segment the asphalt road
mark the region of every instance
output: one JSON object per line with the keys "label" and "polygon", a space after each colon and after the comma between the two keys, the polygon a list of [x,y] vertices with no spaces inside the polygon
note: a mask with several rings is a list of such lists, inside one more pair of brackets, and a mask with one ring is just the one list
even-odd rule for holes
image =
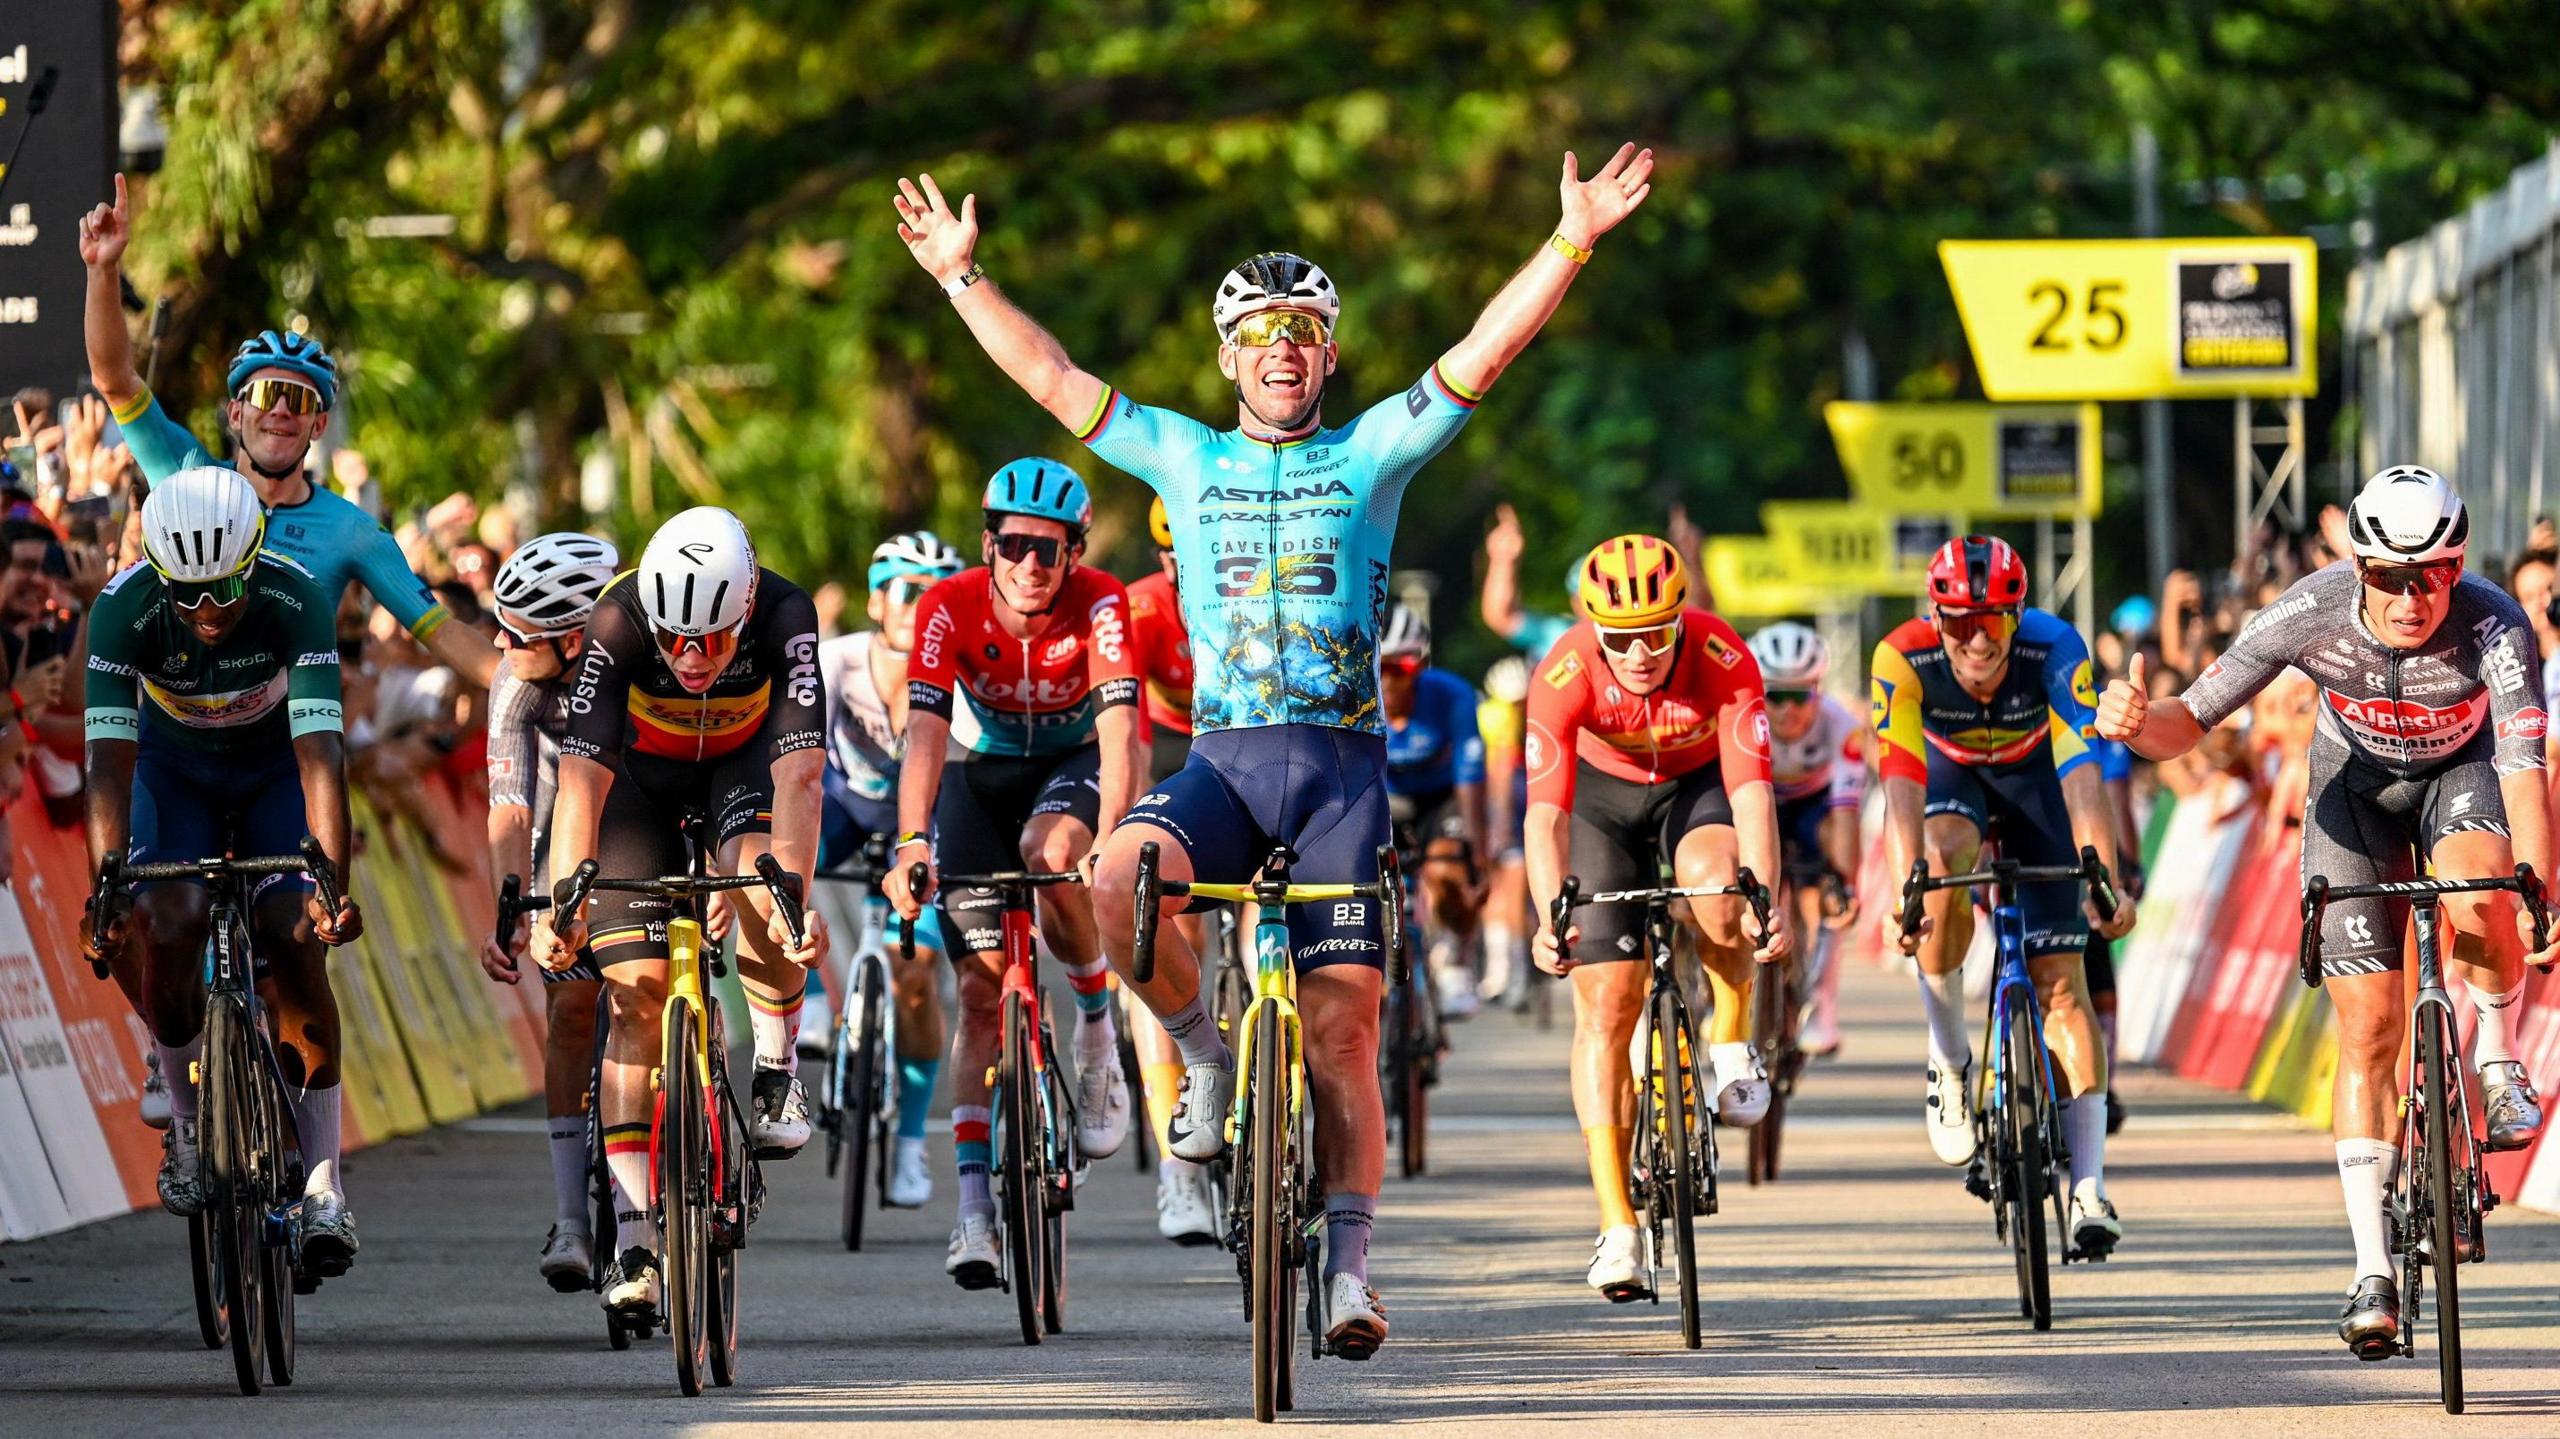
{"label": "asphalt road", "polygon": [[[1811,1075],[1796,1114],[1784,1184],[1748,1190],[1728,1143],[1726,1205],[1701,1238],[1711,1262],[1706,1348],[1683,1352],[1670,1307],[1606,1305],[1580,1283],[1594,1218],[1563,1086],[1564,1033],[1490,1015],[1463,1026],[1441,1096],[1432,1176],[1388,1185],[1374,1271],[1395,1328],[1376,1361],[1302,1363],[1295,1427],[1479,1434],[1598,1422],[1600,1433],[1647,1433],[1738,1420],[1762,1434],[2334,1434],[2352,1422],[2375,1434],[2560,1435],[2560,1221],[2506,1208],[2491,1219],[2492,1262],[2468,1271],[2464,1298],[2472,1413],[2453,1420],[2436,1408],[2431,1334],[2417,1362],[2355,1363],[2332,1333],[2348,1255],[2327,1139],[2243,1103],[2155,1076],[2129,1079],[2135,1118],[2110,1151],[2110,1182],[2129,1232],[2116,1260],[2056,1275],[2056,1328],[2037,1335],[2016,1317],[2012,1274],[1984,1207],[1928,1156],[1918,1122],[1920,1031],[1907,982],[1864,971],[1850,975],[1847,1052]],[[983,1436],[987,1422],[1036,1421],[1044,1434],[1248,1427],[1248,1348],[1230,1259],[1156,1240],[1149,1187],[1124,1158],[1099,1165],[1073,1221],[1069,1332],[1035,1349],[1021,1346],[1007,1296],[959,1293],[941,1275],[950,1181],[927,1211],[876,1216],[867,1252],[847,1255],[834,1240],[834,1195],[813,1155],[770,1170],[774,1195],[748,1251],[740,1386],[690,1401],[678,1396],[664,1343],[609,1353],[592,1298],[552,1295],[532,1268],[549,1206],[539,1121],[518,1113],[388,1145],[347,1163],[365,1250],[356,1271],[304,1303],[299,1382],[251,1401],[236,1395],[226,1356],[197,1345],[177,1223],[153,1212],[0,1252],[0,1435],[232,1432],[250,1422],[331,1434],[763,1434],[856,1426]]]}

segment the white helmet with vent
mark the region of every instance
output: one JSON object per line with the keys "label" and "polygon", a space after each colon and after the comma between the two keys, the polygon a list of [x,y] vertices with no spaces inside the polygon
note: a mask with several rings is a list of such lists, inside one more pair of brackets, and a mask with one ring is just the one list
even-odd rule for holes
{"label": "white helmet with vent", "polygon": [[1760,630],[1749,642],[1749,648],[1760,667],[1766,688],[1802,690],[1817,687],[1827,671],[1829,659],[1827,644],[1819,633],[1807,625],[1785,621]]}
{"label": "white helmet with vent", "polygon": [[2411,564],[2462,558],[2467,548],[2469,521],[2465,507],[2448,482],[2434,471],[2413,464],[2385,468],[2370,479],[2348,508],[2348,529],[2351,546],[2357,559],[2387,564]]}
{"label": "white helmet with vent", "polygon": [[200,466],[179,472],[151,488],[141,510],[145,554],[154,568],[166,578],[194,583],[226,579],[249,568],[262,543],[266,512],[252,483],[237,471],[222,466]]}
{"label": "white helmet with vent", "polygon": [[498,570],[491,593],[502,623],[525,639],[562,635],[584,626],[598,597],[619,571],[619,555],[612,543],[581,532],[556,532],[539,536],[518,548]]}
{"label": "white helmet with vent", "polygon": [[754,546],[743,523],[732,513],[719,507],[703,506],[687,509],[665,522],[645,547],[635,579],[642,605],[653,626],[665,634],[696,637],[733,630],[744,623],[752,609],[759,571]]}

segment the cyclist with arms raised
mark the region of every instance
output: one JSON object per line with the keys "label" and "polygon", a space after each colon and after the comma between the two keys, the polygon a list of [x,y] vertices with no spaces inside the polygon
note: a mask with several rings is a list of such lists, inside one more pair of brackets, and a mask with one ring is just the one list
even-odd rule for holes
{"label": "cyclist with arms raised", "polygon": [[[569,729],[572,667],[583,647],[587,622],[598,597],[617,575],[620,557],[612,544],[584,533],[562,532],[537,536],[510,555],[493,580],[492,604],[506,658],[489,695],[487,756],[488,832],[492,875],[520,875],[528,894],[548,895],[547,844],[561,745]],[[584,1103],[593,1068],[596,1014],[601,978],[589,956],[561,970],[541,969],[546,1010],[545,1088],[549,1153],[555,1189],[555,1217],[537,1262],[540,1273],[558,1293],[583,1292],[590,1282],[592,1245]],[[515,927],[502,947],[493,936],[482,945],[481,966],[494,981],[519,983],[529,921]]]}
{"label": "cyclist with arms raised", "polygon": [[[339,1175],[339,1023],[324,971],[328,947],[356,939],[362,927],[347,879],[351,852],[333,599],[293,562],[260,550],[266,517],[248,480],[224,467],[199,467],[170,475],[152,489],[140,513],[146,561],[127,568],[102,591],[93,613],[85,705],[88,838],[93,864],[120,854],[139,864],[289,854],[310,834],[337,870],[343,899],[333,915],[299,875],[259,880],[250,917],[306,1172],[300,1287],[347,1272],[359,1246]],[[183,1217],[201,1209],[196,1065],[205,1026],[203,971],[210,921],[209,889],[197,881],[142,885],[126,920],[119,896],[93,895],[91,957],[139,950],[143,1005],[173,1107],[158,1184],[165,1208]],[[102,933],[93,930],[102,906],[115,918]]]}
{"label": "cyclist with arms raised", "polygon": [[[1383,614],[1392,526],[1407,482],[1463,425],[1475,404],[1554,312],[1597,241],[1649,195],[1652,155],[1626,145],[1588,182],[1564,158],[1560,225],[1487,307],[1470,334],[1406,389],[1335,429],[1320,413],[1341,299],[1325,272],[1298,255],[1259,254],[1222,279],[1211,306],[1221,371],[1237,389],[1236,429],[1221,431],[1127,398],[1077,366],[1060,345],[999,291],[972,258],[978,232],[973,195],[954,212],[927,175],[896,196],[902,238],[1003,372],[1104,458],[1145,480],[1167,504],[1180,563],[1179,586],[1200,678],[1192,706],[1196,735],[1186,767],[1137,806],[1105,847],[1096,900],[1115,958],[1133,952],[1133,885],[1140,846],[1158,844],[1168,879],[1245,879],[1278,840],[1298,852],[1302,882],[1362,882],[1388,834],[1375,633]],[[1317,1131],[1317,1165],[1329,1190],[1323,1291],[1329,1348],[1365,1359],[1388,1330],[1365,1268],[1386,1139],[1375,1052],[1384,962],[1372,905],[1306,906],[1291,916]],[[1181,1048],[1187,1071],[1172,1127],[1174,1153],[1199,1161],[1221,1153],[1234,1084],[1232,1057],[1207,1014],[1194,951],[1168,928],[1154,979],[1138,991]]]}
{"label": "cyclist with arms raised", "polygon": [[[817,856],[824,740],[814,604],[797,584],[759,565],[745,526],[729,511],[705,505],[672,516],[645,547],[638,567],[608,586],[592,611],[570,698],[550,842],[552,872],[567,877],[592,857],[607,877],[679,875],[690,867],[681,822],[687,809],[704,815],[716,873],[748,875],[766,852],[805,886]],[[588,947],[605,982],[609,1027],[600,1110],[617,1211],[616,1253],[602,1302],[634,1324],[655,1322],[662,1264],[649,1213],[651,1078],[661,1047],[671,900],[609,891],[590,896],[587,913],[548,912],[535,922],[527,951],[544,969],[566,969]],[[797,1020],[808,967],[823,961],[828,939],[822,912],[811,908],[797,949],[769,892],[750,887],[737,964],[754,1039],[751,1139],[760,1158],[789,1157],[809,1139],[805,1094],[795,1074]],[[717,940],[734,920],[733,902],[713,901],[709,933]]]}
{"label": "cyclist with arms raised", "polygon": [[1477,979],[1464,960],[1477,926],[1479,866],[1486,851],[1485,747],[1477,724],[1478,698],[1472,686],[1454,673],[1431,665],[1431,634],[1424,616],[1400,603],[1392,605],[1380,639],[1381,701],[1386,723],[1391,814],[1418,847],[1419,878],[1432,930],[1428,970],[1437,983],[1439,1012],[1453,1020],[1468,1017],[1480,1007]]}
{"label": "cyclist with arms raised", "polygon": [[[893,535],[875,548],[867,573],[867,611],[878,628],[828,640],[818,650],[828,718],[828,761],[824,776],[825,810],[820,849],[820,868],[830,870],[854,857],[877,836],[895,836],[897,789],[909,715],[907,681],[921,601],[934,585],[963,568],[958,551],[927,529]],[[885,1190],[887,1204],[920,1208],[933,1194],[924,1134],[946,1043],[936,971],[944,945],[935,912],[927,910],[914,920],[913,959],[905,958],[905,945],[891,941],[899,1073],[896,1139]],[[802,1045],[822,1055],[829,1038],[820,1000],[802,1025]],[[850,996],[849,968],[840,965],[827,981],[837,993]]]}
{"label": "cyclist with arms raised", "polygon": [[[1831,659],[1826,641],[1810,626],[1789,622],[1769,626],[1754,634],[1749,646],[1762,671],[1771,725],[1771,773],[1787,876],[1794,888],[1797,921],[1809,935],[1817,923],[1845,929],[1855,922],[1859,808],[1866,790],[1865,724],[1849,707],[1821,689]],[[1840,1046],[1835,999],[1840,966],[1834,961],[1819,974],[1800,1042],[1809,1054],[1830,1055]],[[1837,875],[1848,896],[1842,912],[1825,920],[1822,911],[1822,886],[1826,875]]]}
{"label": "cyclist with arms raised", "polygon": [[[983,565],[939,582],[920,602],[917,646],[909,677],[910,740],[919,761],[900,771],[900,838],[886,892],[901,914],[916,916],[935,891],[914,892],[906,864],[926,859],[932,874],[1077,870],[1089,865],[1097,838],[1124,814],[1138,791],[1137,685],[1129,642],[1125,592],[1118,579],[1080,563],[1093,509],[1082,479],[1058,461],[1028,457],[999,469],[984,493]],[[1000,891],[975,887],[943,894],[944,927],[955,943],[961,1011],[954,1047],[953,1133],[960,1195],[945,1269],[961,1288],[986,1289],[1001,1283],[991,1178],[990,1079],[999,1056],[1003,964]],[[1065,971],[1080,1019],[1073,1028],[1079,1144],[1090,1158],[1108,1157],[1125,1141],[1130,1117],[1091,892],[1079,887],[1047,887],[1036,896],[1040,932]]]}
{"label": "cyclist with arms raised", "polygon": [[[1622,904],[1586,909],[1564,935],[1553,930],[1552,906],[1570,872],[1588,893],[1654,887],[1667,861],[1680,887],[1733,885],[1742,867],[1767,881],[1782,863],[1776,812],[1768,780],[1768,729],[1759,670],[1736,632],[1720,618],[1689,606],[1686,569],[1674,548],[1651,536],[1627,535],[1603,543],[1584,559],[1580,595],[1584,615],[1535,669],[1530,688],[1524,758],[1530,787],[1524,853],[1537,931],[1532,951],[1541,969],[1572,976],[1576,1021],[1570,1065],[1573,1097],[1602,1221],[1586,1281],[1615,1303],[1647,1298],[1627,1174],[1635,1095],[1630,1048],[1651,980],[1640,907]],[[1756,964],[1784,960],[1791,944],[1784,915],[1773,913],[1765,935],[1738,896],[1692,899],[1678,912],[1703,939],[1702,958],[1738,995],[1748,995]],[[1755,1124],[1768,1109],[1770,1087],[1746,1038],[1709,1045],[1715,1110],[1730,1124]]]}
{"label": "cyclist with arms raised", "polygon": [[[2413,879],[2424,869],[2443,879],[2504,877],[2520,862],[2549,877],[2553,854],[2543,741],[2548,727],[2531,628],[2524,611],[2492,582],[2464,571],[2470,517],[2447,481],[2422,467],[2396,466],[2374,475],[2348,509],[2351,556],[2305,577],[2250,622],[2228,650],[2177,698],[2148,699],[2140,666],[2109,688],[2098,711],[2099,732],[2156,761],[2179,757],[2291,665],[2320,685],[2303,830],[2302,872],[2343,886]],[[2402,976],[2407,902],[2351,899],[2328,906],[2321,937],[2323,985],[2336,1011],[2340,1052],[2333,1094],[2333,1134],[2357,1265],[2339,1332],[2361,1359],[2392,1354],[2401,1322],[2386,1212],[2401,1120],[2400,1061],[2408,1023]],[[2442,913],[2455,934],[2446,969],[2463,977],[2478,1017],[2473,1057],[2483,1087],[2487,1150],[2529,1146],[2543,1125],[2538,1097],[2514,1044],[2526,962],[2551,963],[2560,945],[2531,954],[2531,920],[2510,893],[2446,894]]]}
{"label": "cyclist with arms raised", "polygon": [[[2056,615],[2025,606],[2029,575],[2014,548],[1998,538],[1972,535],[1950,540],[1933,555],[1926,574],[1930,613],[1896,627],[1876,646],[1870,668],[1872,714],[1885,797],[1888,873],[1901,876],[1924,854],[1934,875],[1969,871],[1995,825],[2004,856],[2030,866],[2077,864],[2080,847],[2092,845],[2113,872],[2116,830],[2089,739],[2096,719],[2088,653],[2078,633]],[[2028,968],[2043,1012],[2043,1033],[2069,1095],[2061,1105],[2074,1178],[2068,1213],[2072,1246],[2102,1257],[2121,1239],[2122,1226],[2104,1189],[2106,1061],[2082,965],[2090,927],[2117,938],[2133,926],[2135,903],[2122,894],[2112,917],[2100,920],[2074,884],[2044,883],[2019,887]],[[1973,928],[1972,895],[1953,890],[1931,893],[1919,930],[1898,937],[1903,951],[1917,955],[1930,1054],[1924,1115],[1932,1151],[1946,1164],[1962,1167],[1973,1155],[1971,1052],[1961,970]]]}

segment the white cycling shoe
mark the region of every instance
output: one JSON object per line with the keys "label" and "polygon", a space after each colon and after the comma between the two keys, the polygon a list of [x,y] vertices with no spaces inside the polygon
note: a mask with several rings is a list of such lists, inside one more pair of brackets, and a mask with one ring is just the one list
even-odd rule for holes
{"label": "white cycling shoe", "polygon": [[2091,1259],[2105,1259],[2122,1240],[2123,1228],[2114,1206],[2091,1185],[2076,1189],[2069,1202],[2068,1213],[2072,1247]]}
{"label": "white cycling shoe", "polygon": [[1924,1121],[1932,1151],[1943,1164],[1960,1167],[1970,1162],[1976,1149],[1971,1109],[1970,1064],[1949,1070],[1933,1062],[1927,1072],[1927,1093],[1924,1105]]}
{"label": "white cycling shoe", "polygon": [[1468,1019],[1480,1011],[1481,1001],[1476,980],[1460,965],[1453,961],[1437,971],[1436,992],[1440,1015],[1444,1020],[1455,1021]]}
{"label": "white cycling shoe", "polygon": [[964,1214],[952,1233],[946,1261],[946,1272],[961,1289],[982,1290],[998,1287],[1001,1258],[994,1218],[988,1215]]}
{"label": "white cycling shoe", "polygon": [[895,1141],[890,1173],[885,1192],[885,1202],[892,1207],[913,1209],[921,1207],[931,1199],[934,1191],[932,1172],[927,1160],[925,1140],[899,1138]]}
{"label": "white cycling shoe", "polygon": [[1204,1164],[1219,1157],[1228,1148],[1225,1131],[1235,1092],[1235,1074],[1231,1063],[1186,1066],[1169,1124],[1170,1148],[1175,1157]]}
{"label": "white cycling shoe", "polygon": [[1717,1118],[1727,1125],[1746,1128],[1757,1124],[1768,1113],[1773,1089],[1754,1049],[1746,1041],[1710,1044],[1707,1055],[1718,1085],[1715,1102]]}
{"label": "white cycling shoe", "polygon": [[661,1268],[658,1256],[645,1247],[633,1246],[622,1251],[608,1271],[601,1299],[602,1307],[618,1316],[628,1325],[636,1325],[644,1331],[655,1325],[660,1309],[661,1287]]}
{"label": "white cycling shoe", "polygon": [[757,1158],[769,1160],[789,1158],[807,1144],[812,1131],[807,1098],[799,1078],[785,1070],[756,1066],[751,1087],[753,1117],[749,1135]]}
{"label": "white cycling shoe", "polygon": [[1157,1225],[1160,1236],[1183,1247],[1203,1247],[1218,1243],[1207,1175],[1196,1166],[1167,1167],[1160,1172],[1156,1201],[1158,1216]]}
{"label": "white cycling shoe", "polygon": [[556,1293],[581,1293],[590,1287],[593,1254],[591,1237],[583,1230],[565,1227],[555,1222],[542,1249],[538,1265],[540,1274]]}
{"label": "white cycling shoe", "polygon": [[1634,1225],[1606,1227],[1597,1237],[1586,1277],[1587,1283],[1613,1303],[1627,1303],[1653,1298],[1653,1292],[1641,1260],[1641,1235]]}
{"label": "white cycling shoe", "polygon": [[161,1130],[169,1129],[172,1117],[172,1106],[167,1082],[161,1071],[157,1050],[145,1055],[145,1073],[139,1103],[139,1117],[147,1126]]}
{"label": "white cycling shoe", "polygon": [[1080,1152],[1089,1159],[1103,1159],[1115,1154],[1127,1140],[1131,1121],[1130,1093],[1115,1047],[1089,1063],[1079,1057],[1076,1085],[1077,1135]]}
{"label": "white cycling shoe", "polygon": [[1836,1005],[1826,998],[1816,998],[1799,1034],[1799,1046],[1809,1056],[1820,1059],[1832,1058],[1841,1048],[1842,1036],[1836,1017]]}
{"label": "white cycling shoe", "polygon": [[1327,1326],[1325,1340],[1326,1352],[1349,1360],[1367,1360],[1383,1343],[1389,1329],[1382,1302],[1372,1288],[1356,1276],[1346,1272],[1333,1274],[1327,1282]]}

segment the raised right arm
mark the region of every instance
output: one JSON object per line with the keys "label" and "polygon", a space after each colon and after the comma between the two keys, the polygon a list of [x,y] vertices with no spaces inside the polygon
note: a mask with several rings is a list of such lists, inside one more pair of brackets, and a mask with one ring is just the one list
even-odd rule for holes
{"label": "raised right arm", "polygon": [[972,254],[979,233],[972,194],[953,212],[930,174],[921,174],[916,182],[901,178],[894,202],[899,216],[899,234],[918,262],[952,296],[955,309],[992,360],[1014,382],[1064,427],[1081,432],[1094,418],[1106,388],[1099,379],[1077,367],[1061,344],[978,271]]}
{"label": "raised right arm", "polygon": [[120,173],[114,179],[115,201],[97,206],[79,222],[79,248],[87,274],[83,314],[84,336],[93,385],[115,410],[126,412],[145,391],[144,380],[134,362],[130,335],[121,306],[122,290],[121,261],[130,236],[125,179]]}

